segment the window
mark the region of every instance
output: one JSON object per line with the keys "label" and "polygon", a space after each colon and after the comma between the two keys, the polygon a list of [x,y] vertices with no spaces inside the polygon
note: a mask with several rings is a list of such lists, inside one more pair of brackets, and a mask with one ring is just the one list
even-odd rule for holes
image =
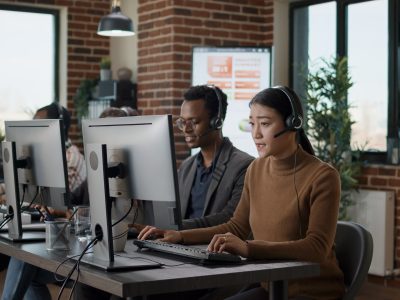
{"label": "window", "polygon": [[352,146],[365,146],[367,160],[377,162],[385,162],[398,147],[398,120],[397,105],[399,97],[396,92],[389,92],[397,88],[397,78],[399,71],[394,66],[391,70],[390,65],[397,66],[397,56],[390,53],[397,53],[397,41],[396,32],[391,32],[389,28],[396,28],[395,24],[399,16],[397,0],[333,0],[329,1],[301,1],[291,5],[291,83],[295,90],[303,96],[301,71],[306,74],[308,70],[319,66],[312,63],[319,58],[330,59],[336,55],[348,57],[349,70],[354,86],[349,90],[348,101],[352,105],[351,114],[356,123],[352,128]]}
{"label": "window", "polygon": [[351,112],[353,119],[356,123],[352,127],[352,144],[362,145],[366,143],[366,148],[371,151],[386,151],[388,99],[388,7],[387,0],[381,0],[377,1],[371,1],[347,5],[346,10],[348,19],[347,32],[347,53],[351,76],[354,84],[349,93],[348,98],[352,107]]}
{"label": "window", "polygon": [[54,101],[58,100],[58,70],[57,66],[58,58],[58,11],[52,10],[18,6],[0,5],[0,35],[2,42],[0,49],[0,112],[0,128],[4,126],[4,120],[11,119],[31,119],[37,109]]}

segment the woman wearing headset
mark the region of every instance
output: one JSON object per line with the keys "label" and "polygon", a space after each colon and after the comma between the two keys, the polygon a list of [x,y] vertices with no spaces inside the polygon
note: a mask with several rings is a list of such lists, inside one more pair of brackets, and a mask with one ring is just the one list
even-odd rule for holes
{"label": "woman wearing headset", "polygon": [[[226,251],[253,259],[295,259],[320,263],[320,277],[289,281],[289,297],[296,297],[316,299],[340,299],[344,292],[343,275],[338,265],[334,250],[334,240],[339,207],[340,189],[340,181],[338,173],[334,168],[315,157],[312,147],[302,128],[303,114],[300,100],[292,90],[286,87],[273,87],[260,92],[250,101],[250,124],[252,128],[252,134],[259,156],[248,168],[241,199],[233,216],[227,223],[207,228],[179,231],[163,230],[148,226],[141,231],[138,238],[145,239],[151,235],[159,237],[163,241],[175,243],[194,244],[209,243],[208,250],[218,252]],[[236,295],[228,299],[268,299],[265,282],[260,286]],[[253,232],[254,240],[246,240],[250,232]]]}

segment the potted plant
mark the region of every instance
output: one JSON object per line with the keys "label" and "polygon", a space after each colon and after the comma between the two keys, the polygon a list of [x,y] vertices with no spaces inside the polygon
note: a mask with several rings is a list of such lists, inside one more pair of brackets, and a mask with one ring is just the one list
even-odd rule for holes
{"label": "potted plant", "polygon": [[100,63],[100,80],[102,81],[107,80],[111,80],[112,78],[111,66],[111,62],[110,57],[102,57]]}
{"label": "potted plant", "polygon": [[339,219],[343,220],[347,219],[347,207],[352,204],[351,194],[350,191],[357,187],[358,182],[357,178],[360,173],[361,165],[359,158],[359,151],[352,151],[350,143],[351,141],[351,127],[354,123],[349,112],[350,106],[347,99],[348,91],[353,84],[348,69],[347,57],[342,57],[329,60],[321,59],[321,67],[316,70],[308,73],[305,83],[306,90],[305,104],[307,111],[306,115],[307,121],[305,126],[308,135],[311,139],[317,156],[324,161],[328,162],[336,168],[340,175],[342,192],[341,197],[339,213]]}
{"label": "potted plant", "polygon": [[76,93],[73,98],[77,116],[78,121],[88,116],[88,113],[89,101],[94,99],[94,90],[98,83],[98,79],[85,79],[81,81]]}

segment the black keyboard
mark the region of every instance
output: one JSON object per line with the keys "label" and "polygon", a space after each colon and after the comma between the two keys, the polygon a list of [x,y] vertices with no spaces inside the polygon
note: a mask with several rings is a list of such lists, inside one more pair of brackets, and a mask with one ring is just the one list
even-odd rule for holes
{"label": "black keyboard", "polygon": [[200,260],[204,263],[229,262],[233,262],[237,263],[242,261],[240,256],[228,253],[220,253],[210,252],[206,250],[200,248],[177,244],[174,244],[163,242],[156,240],[134,240],[133,242],[139,249],[145,248],[181,256],[188,257],[194,259]]}

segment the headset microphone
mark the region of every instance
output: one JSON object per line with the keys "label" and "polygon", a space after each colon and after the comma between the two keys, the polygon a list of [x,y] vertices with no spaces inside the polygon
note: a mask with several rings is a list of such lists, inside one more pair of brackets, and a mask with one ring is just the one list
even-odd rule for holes
{"label": "headset microphone", "polygon": [[199,135],[195,135],[199,138],[209,134],[210,133],[216,129],[213,128],[211,128],[207,130],[203,133]]}
{"label": "headset microphone", "polygon": [[285,128],[285,129],[279,132],[274,135],[274,138],[276,138],[280,136],[289,131],[291,131],[291,129],[289,128]]}

